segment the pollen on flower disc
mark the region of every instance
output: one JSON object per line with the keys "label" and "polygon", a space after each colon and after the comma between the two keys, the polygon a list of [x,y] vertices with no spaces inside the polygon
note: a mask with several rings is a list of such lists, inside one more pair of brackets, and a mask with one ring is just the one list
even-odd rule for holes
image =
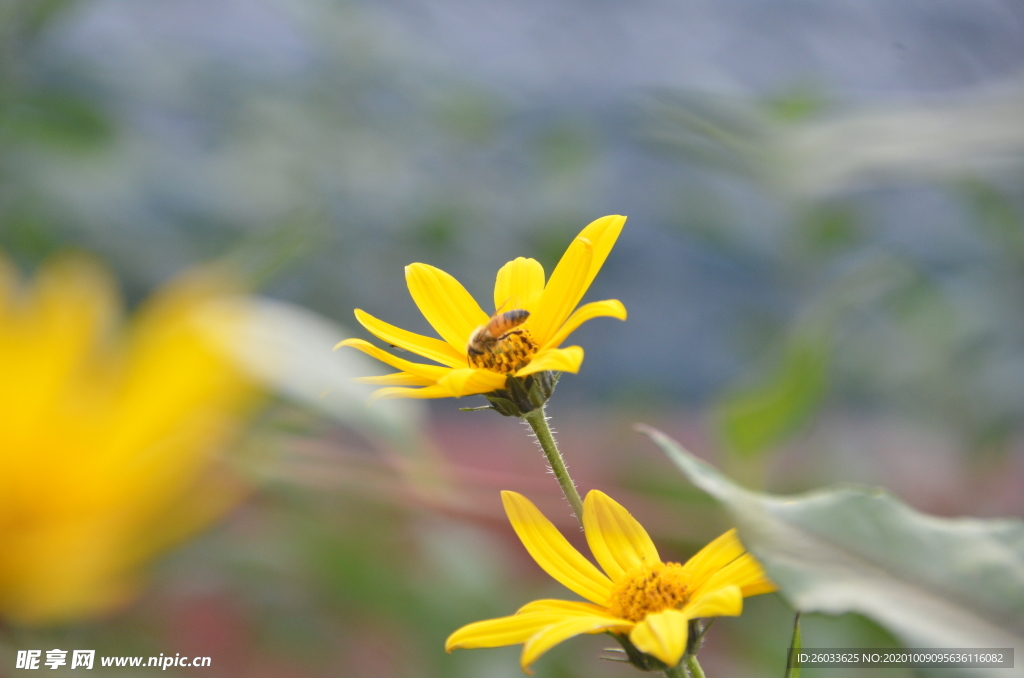
{"label": "pollen on flower disc", "polygon": [[689,586],[691,579],[680,564],[669,562],[643,566],[629,572],[617,582],[609,598],[609,610],[614,616],[637,622],[642,621],[647,615],[670,609],[680,609],[688,602],[690,595]]}

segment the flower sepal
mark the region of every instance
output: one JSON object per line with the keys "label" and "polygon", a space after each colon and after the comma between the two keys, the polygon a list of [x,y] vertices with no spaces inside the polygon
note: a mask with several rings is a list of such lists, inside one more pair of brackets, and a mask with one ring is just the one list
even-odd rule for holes
{"label": "flower sepal", "polygon": [[[628,635],[610,632],[609,635],[613,636],[621,645],[626,656],[626,661],[642,671],[665,671],[675,668],[666,664],[657,658],[638,649],[630,640]],[[704,634],[710,625],[710,621],[697,619],[691,619],[688,623],[688,641],[686,650],[676,666],[684,662],[688,655],[696,655],[703,643]]]}
{"label": "flower sepal", "polygon": [[524,377],[507,376],[505,388],[482,394],[491,405],[480,408],[466,408],[467,410],[484,409],[492,409],[505,416],[522,418],[530,412],[541,408],[551,396],[560,377],[560,372],[544,371],[528,375]]}
{"label": "flower sepal", "polygon": [[640,670],[645,671],[666,671],[674,667],[669,666],[660,660],[653,656],[645,653],[638,649],[629,639],[628,635],[616,633],[608,633],[619,642],[625,653],[628,662]]}

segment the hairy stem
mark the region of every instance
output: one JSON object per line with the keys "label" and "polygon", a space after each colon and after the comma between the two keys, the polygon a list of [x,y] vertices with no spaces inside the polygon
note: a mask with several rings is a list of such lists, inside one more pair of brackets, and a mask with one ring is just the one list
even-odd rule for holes
{"label": "hairy stem", "polygon": [[575,515],[582,526],[583,508],[583,503],[569,474],[551,431],[548,425],[544,407],[542,406],[525,414],[523,418],[532,428],[541,447],[561,488]]}
{"label": "hairy stem", "polygon": [[665,670],[665,675],[669,678],[687,678],[686,672],[682,664],[680,664],[673,668]]}
{"label": "hairy stem", "polygon": [[697,659],[696,655],[692,654],[688,654],[685,658],[685,663],[691,677],[694,678],[705,678],[705,675]]}

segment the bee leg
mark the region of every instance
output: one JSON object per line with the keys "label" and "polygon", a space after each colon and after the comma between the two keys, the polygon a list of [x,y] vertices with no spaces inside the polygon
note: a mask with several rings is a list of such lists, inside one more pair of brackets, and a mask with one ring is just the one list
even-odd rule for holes
{"label": "bee leg", "polygon": [[524,332],[521,330],[512,330],[507,332],[499,337],[498,342],[505,339],[512,335],[520,335]]}

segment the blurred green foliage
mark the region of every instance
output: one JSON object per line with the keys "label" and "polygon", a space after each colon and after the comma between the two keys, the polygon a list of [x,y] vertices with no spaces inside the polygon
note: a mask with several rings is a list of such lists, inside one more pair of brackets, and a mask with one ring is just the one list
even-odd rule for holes
{"label": "blurred green foliage", "polygon": [[760,385],[739,391],[723,400],[717,408],[718,426],[727,449],[741,456],[750,456],[767,451],[796,432],[812,418],[822,404],[827,387],[826,369],[830,346],[819,338],[809,337],[794,337],[785,349],[785,354],[775,374],[771,374]]}
{"label": "blurred green foliage", "polygon": [[[752,366],[762,379],[743,374],[716,407],[715,419],[725,448],[743,456],[771,451],[808,426],[816,413],[880,402],[962,436],[974,451],[1005,450],[1024,423],[1024,391],[995,375],[1021,372],[1019,353],[1024,317],[1011,300],[1022,283],[1020,262],[1024,235],[1020,182],[993,157],[1004,151],[1020,166],[1020,130],[1012,121],[1023,103],[1018,87],[996,96],[983,94],[916,106],[843,108],[814,88],[802,85],[779,95],[753,100],[691,92],[660,92],[653,99],[646,138],[695,166],[718,170],[755,188],[772,214],[754,238],[736,219],[692,219],[694,232],[733,251],[741,251],[774,272],[791,297],[788,319],[764,325],[747,337]],[[890,202],[896,187],[912,192],[939,191],[946,210],[963,209],[957,231],[931,224],[894,225],[878,206]],[[1004,135],[1002,149],[947,136],[924,137],[930,131],[961,125],[981,135]],[[809,321],[832,338],[826,343],[809,349],[801,337]]]}

